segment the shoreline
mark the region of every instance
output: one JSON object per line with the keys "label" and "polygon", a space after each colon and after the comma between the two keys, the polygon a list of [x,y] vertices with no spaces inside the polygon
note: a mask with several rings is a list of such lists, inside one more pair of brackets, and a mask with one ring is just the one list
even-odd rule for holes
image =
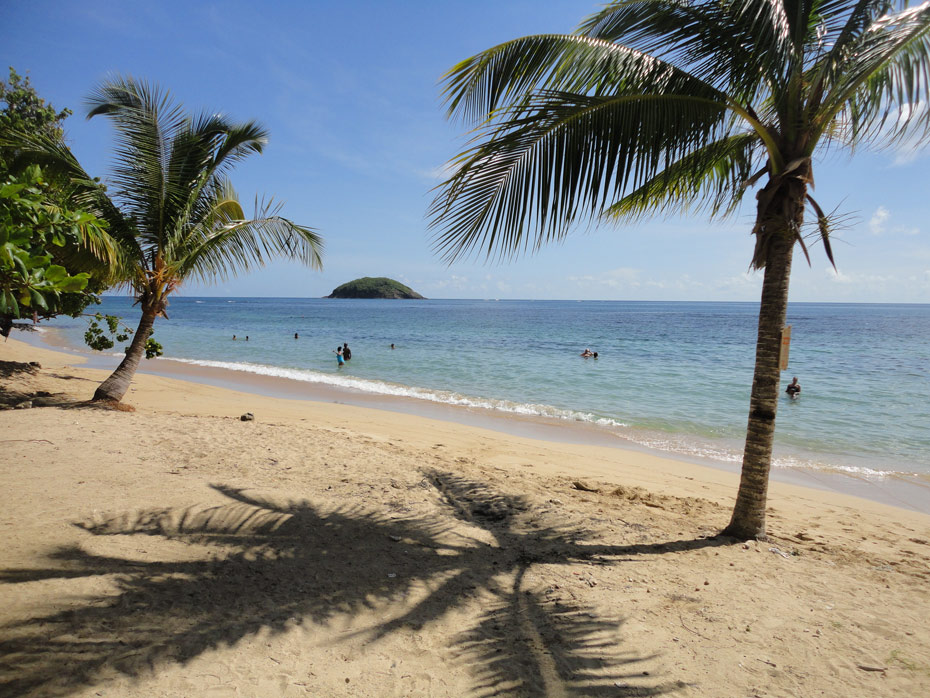
{"label": "shoreline", "polygon": [[[505,435],[569,445],[606,447],[721,471],[739,477],[739,464],[654,449],[636,443],[591,424],[571,423],[552,418],[502,413],[493,410],[431,402],[403,396],[371,394],[355,389],[182,362],[167,358],[142,361],[137,373],[168,378],[271,398],[360,407],[486,429]],[[770,473],[771,481],[827,492],[853,496],[919,513],[930,514],[930,483],[913,477],[892,475],[876,478],[851,473],[803,468],[773,468]],[[82,351],[65,342],[54,328],[44,328],[39,332],[23,331],[15,338],[23,343],[73,356],[88,368],[112,371],[118,363],[117,356]]]}
{"label": "shoreline", "polygon": [[8,406],[34,395],[34,408],[0,410],[0,527],[6,533],[0,572],[0,638],[7,660],[0,669],[0,693],[33,696],[259,695],[459,698],[492,690],[502,695],[839,695],[888,697],[921,694],[930,675],[930,516],[844,494],[773,481],[769,487],[767,541],[737,541],[716,536],[730,518],[738,477],[734,473],[622,448],[554,442],[383,409],[267,396],[143,373],[137,374],[125,399],[132,412],[85,404],[107,372],[80,364],[80,357],[10,339],[0,345],[0,396]]}

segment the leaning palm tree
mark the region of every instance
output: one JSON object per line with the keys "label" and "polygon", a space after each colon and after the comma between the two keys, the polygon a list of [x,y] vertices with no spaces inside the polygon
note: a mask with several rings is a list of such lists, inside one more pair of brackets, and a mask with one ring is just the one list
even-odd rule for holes
{"label": "leaning palm tree", "polygon": [[205,281],[221,279],[263,263],[269,256],[280,255],[299,260],[315,268],[321,268],[322,239],[314,232],[278,215],[280,205],[256,201],[255,215],[247,217],[226,175],[232,166],[252,153],[261,153],[268,133],[254,122],[234,123],[221,114],[191,116],[170,101],[167,93],[135,79],[117,77],[102,84],[89,98],[89,118],[103,114],[111,119],[117,134],[116,161],[107,197],[64,148],[33,142],[30,152],[38,161],[55,164],[76,183],[85,185],[87,197],[111,224],[110,231],[120,242],[121,258],[117,274],[122,285],[131,288],[141,309],[141,319],[121,364],[96,390],[94,400],[119,401],[128,389],[158,316],[165,316],[169,296],[190,278]]}
{"label": "leaning palm tree", "polygon": [[677,214],[685,210],[704,210],[713,218],[735,213],[746,191],[758,184],[752,269],[764,269],[754,374],[740,488],[727,534],[744,538],[765,536],[765,507],[779,391],[779,347],[786,315],[790,272],[795,244],[806,254],[804,218],[808,205],[816,218],[815,233],[831,262],[831,219],[811,196],[814,155],[831,148],[884,145],[925,139],[930,129],[930,2],[911,8],[901,0],[628,0],[612,3],[583,22],[575,34],[531,36],[501,44],[456,65],[443,79],[449,114],[478,124],[470,147],[451,162],[453,173],[441,186],[430,210],[436,248],[447,262],[475,252],[497,258],[534,250],[567,234],[578,221],[604,218],[625,223],[655,212]]}

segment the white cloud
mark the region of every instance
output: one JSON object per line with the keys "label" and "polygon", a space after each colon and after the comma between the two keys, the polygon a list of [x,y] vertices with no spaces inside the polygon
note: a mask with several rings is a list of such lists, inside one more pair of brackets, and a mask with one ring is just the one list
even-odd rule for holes
{"label": "white cloud", "polygon": [[920,233],[920,229],[916,226],[899,225],[889,226],[888,224],[892,217],[891,212],[883,206],[879,206],[873,214],[869,221],[869,228],[872,234],[877,236],[892,233],[908,236],[915,236]]}
{"label": "white cloud", "polygon": [[460,290],[468,288],[470,285],[470,279],[466,276],[459,276],[454,274],[449,277],[441,280],[432,284],[432,287],[438,289],[451,289]]}
{"label": "white cloud", "polygon": [[440,166],[432,168],[428,170],[418,172],[422,177],[430,181],[441,182],[445,181],[455,174],[458,168],[459,167],[452,163],[447,163]]}
{"label": "white cloud", "polygon": [[828,278],[837,283],[845,285],[854,285],[860,290],[876,290],[883,289],[890,284],[895,284],[901,278],[894,275],[866,274],[848,274],[835,270],[831,267],[827,267],[825,271]]}
{"label": "white cloud", "polygon": [[762,279],[762,274],[750,271],[746,271],[740,274],[726,278],[717,283],[716,287],[720,290],[732,291],[755,290],[761,287]]}
{"label": "white cloud", "polygon": [[892,162],[893,166],[901,166],[908,165],[919,159],[926,157],[930,153],[930,149],[925,147],[921,148],[913,145],[900,146],[895,152],[895,156]]}
{"label": "white cloud", "polygon": [[873,235],[883,235],[886,231],[886,224],[891,215],[889,210],[883,206],[879,206],[873,214],[869,221],[869,228]]}
{"label": "white cloud", "polygon": [[600,288],[621,289],[638,288],[641,284],[640,280],[641,270],[633,268],[621,267],[591,275],[569,276],[566,280],[581,288]]}

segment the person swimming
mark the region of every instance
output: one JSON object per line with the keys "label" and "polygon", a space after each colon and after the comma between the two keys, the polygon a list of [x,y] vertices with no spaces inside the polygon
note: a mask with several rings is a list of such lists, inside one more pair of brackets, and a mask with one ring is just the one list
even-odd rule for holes
{"label": "person swimming", "polygon": [[786,387],[786,392],[790,398],[795,399],[799,397],[801,392],[801,387],[796,376],[794,376],[790,384]]}
{"label": "person swimming", "polygon": [[585,349],[580,355],[581,357],[586,358],[590,357],[594,355],[589,348],[585,348]]}

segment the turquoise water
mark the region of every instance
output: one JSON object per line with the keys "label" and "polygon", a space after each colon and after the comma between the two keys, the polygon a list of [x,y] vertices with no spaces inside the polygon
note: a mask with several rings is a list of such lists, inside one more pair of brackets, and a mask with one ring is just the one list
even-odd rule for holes
{"label": "turquoise water", "polygon": [[[587,422],[640,445],[679,454],[739,463],[749,404],[758,304],[748,303],[441,300],[412,301],[239,298],[175,298],[169,309],[170,320],[157,320],[155,336],[165,348],[165,358],[297,380],[491,410]],[[783,374],[783,385],[797,374],[804,389],[800,401],[782,400],[778,412],[775,467],[812,467],[875,475],[898,472],[930,477],[930,305],[791,304],[787,323],[794,325],[789,370]],[[107,297],[98,310],[124,315],[133,327],[139,313],[126,298]],[[71,344],[79,345],[87,322],[60,318],[56,323]],[[352,347],[352,361],[338,369],[333,350],[345,341]],[[586,346],[599,353],[597,361],[578,357]]]}

